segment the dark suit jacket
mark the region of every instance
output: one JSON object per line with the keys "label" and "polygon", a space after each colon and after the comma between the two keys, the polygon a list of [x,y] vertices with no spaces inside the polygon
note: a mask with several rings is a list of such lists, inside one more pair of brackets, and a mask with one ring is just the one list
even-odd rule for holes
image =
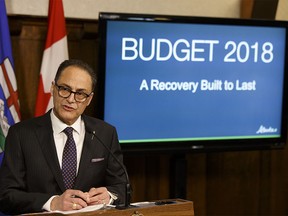
{"label": "dark suit jacket", "polygon": [[[0,211],[9,214],[20,214],[30,212],[37,212],[42,211],[42,207],[47,200],[53,195],[62,194],[65,190],[60,167],[58,160],[54,141],[50,116],[50,112],[40,117],[27,120],[25,120],[10,127],[6,140],[4,160],[0,169]],[[83,115],[86,133],[77,177],[74,188],[87,192],[92,187],[97,187],[106,186],[109,191],[118,195],[118,202],[123,203],[126,179],[125,174],[119,163],[116,162],[103,145],[104,142],[122,163],[123,160],[116,131],[114,127],[98,119]]]}

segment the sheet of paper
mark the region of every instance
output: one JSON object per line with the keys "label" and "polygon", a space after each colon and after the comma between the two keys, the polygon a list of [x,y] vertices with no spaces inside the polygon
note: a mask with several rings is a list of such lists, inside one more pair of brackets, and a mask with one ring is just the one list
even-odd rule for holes
{"label": "sheet of paper", "polygon": [[86,212],[93,211],[101,209],[104,205],[105,204],[96,204],[98,205],[94,205],[88,206],[79,210],[63,211],[54,211],[50,213],[53,213],[69,214],[84,212]]}

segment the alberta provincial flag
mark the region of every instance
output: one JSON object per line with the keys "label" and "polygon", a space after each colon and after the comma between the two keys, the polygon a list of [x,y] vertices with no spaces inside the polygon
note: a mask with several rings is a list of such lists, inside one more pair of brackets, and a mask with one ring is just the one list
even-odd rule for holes
{"label": "alberta provincial flag", "polygon": [[0,164],[1,164],[4,152],[5,137],[6,137],[9,127],[20,120],[20,109],[19,105],[17,89],[17,85],[14,70],[14,61],[13,63],[11,44],[10,35],[7,16],[5,2],[4,0],[0,0]]}

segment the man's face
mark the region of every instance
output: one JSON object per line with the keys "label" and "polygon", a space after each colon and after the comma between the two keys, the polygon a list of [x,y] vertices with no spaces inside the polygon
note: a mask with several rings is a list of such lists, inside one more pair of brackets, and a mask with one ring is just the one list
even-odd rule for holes
{"label": "man's face", "polygon": [[75,92],[83,92],[89,95],[92,90],[92,81],[90,75],[86,71],[74,66],[70,66],[63,70],[57,82],[52,84],[51,88],[51,92],[53,99],[54,106],[53,110],[55,114],[60,120],[69,125],[73,124],[77,119],[84,111],[91,101],[93,96],[93,92],[84,102],[77,102],[74,97],[74,92],[67,98],[60,97],[58,93],[58,89],[56,85],[65,87]]}

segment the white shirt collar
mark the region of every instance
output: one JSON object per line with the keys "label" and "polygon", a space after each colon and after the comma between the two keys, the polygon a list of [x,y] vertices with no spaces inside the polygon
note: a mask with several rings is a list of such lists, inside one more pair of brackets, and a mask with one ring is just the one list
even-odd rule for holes
{"label": "white shirt collar", "polygon": [[80,134],[81,128],[81,116],[79,117],[78,118],[72,125],[68,125],[63,122],[58,118],[56,116],[54,113],[53,108],[50,114],[52,123],[52,126],[55,134],[59,134],[67,127],[71,127],[79,134]]}

